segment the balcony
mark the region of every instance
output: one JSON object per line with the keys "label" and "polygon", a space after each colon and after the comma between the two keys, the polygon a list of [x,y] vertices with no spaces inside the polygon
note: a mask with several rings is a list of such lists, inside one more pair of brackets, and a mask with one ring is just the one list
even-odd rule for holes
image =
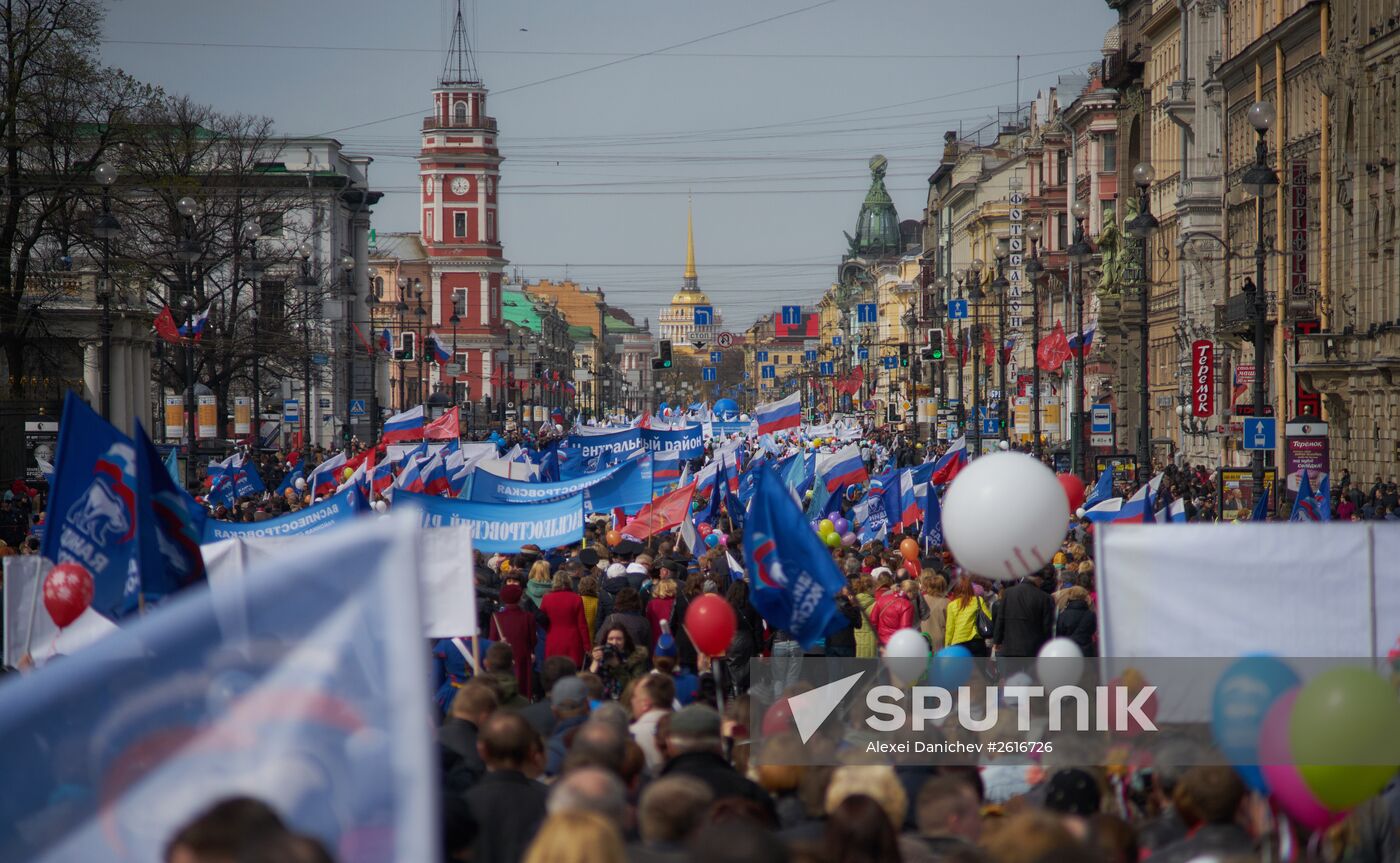
{"label": "balcony", "polygon": [[1184,129],[1190,130],[1195,120],[1196,106],[1194,95],[1195,83],[1192,78],[1185,81],[1175,81],[1169,84],[1167,96],[1161,103],[1162,108],[1171,120]]}
{"label": "balcony", "polygon": [[444,122],[436,115],[430,115],[423,118],[422,125],[422,131],[442,129],[452,130],[453,129],[496,132],[498,127],[496,117],[485,117],[472,121],[453,118]]}
{"label": "balcony", "polygon": [[[1242,292],[1231,295],[1223,305],[1217,306],[1217,329],[1248,341],[1252,341],[1255,316],[1253,296],[1247,293]],[[1274,292],[1265,290],[1267,326],[1272,327],[1276,320],[1276,307],[1277,297]]]}

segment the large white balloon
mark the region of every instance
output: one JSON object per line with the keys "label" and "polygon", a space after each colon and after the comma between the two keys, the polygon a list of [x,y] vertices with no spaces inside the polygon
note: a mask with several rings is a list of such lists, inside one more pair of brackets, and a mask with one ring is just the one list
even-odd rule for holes
{"label": "large white balloon", "polygon": [[1053,688],[1077,683],[1082,675],[1084,663],[1082,651],[1073,640],[1063,637],[1057,637],[1047,642],[1040,650],[1036,662],[1037,677],[1048,693]]}
{"label": "large white balloon", "polygon": [[930,655],[929,643],[916,629],[906,628],[894,632],[885,646],[884,658],[891,672],[901,680],[907,682],[915,680],[922,674]]}
{"label": "large white balloon", "polygon": [[958,563],[973,574],[989,578],[1014,579],[1039,571],[1051,560],[1065,536],[1069,517],[1067,498],[1053,471],[1030,455],[1008,452],[980,456],[959,472],[941,503],[945,538]]}

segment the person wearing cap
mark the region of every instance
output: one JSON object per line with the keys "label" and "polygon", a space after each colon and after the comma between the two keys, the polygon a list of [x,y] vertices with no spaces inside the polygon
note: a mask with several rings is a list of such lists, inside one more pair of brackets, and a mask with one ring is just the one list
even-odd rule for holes
{"label": "person wearing cap", "polygon": [[490,616],[489,639],[508,644],[514,657],[516,679],[520,695],[527,699],[531,698],[531,682],[536,636],[536,622],[533,615],[519,606],[524,592],[518,581],[510,580],[500,590],[500,608]]}
{"label": "person wearing cap", "polygon": [[723,739],[721,735],[721,718],[718,712],[705,704],[692,704],[671,715],[664,740],[667,759],[660,772],[660,776],[690,776],[700,781],[713,791],[715,799],[738,798],[754,801],[764,808],[776,823],[776,812],[772,799],[761,787],[738,772],[723,756]]}
{"label": "person wearing cap", "polygon": [[600,586],[603,593],[607,593],[610,599],[609,605],[611,606],[620,592],[631,585],[627,572],[627,564],[620,562],[612,562],[606,568],[604,578]]}
{"label": "person wearing cap", "polygon": [[563,766],[569,744],[575,730],[587,721],[590,709],[587,687],[577,676],[568,676],[556,681],[549,694],[549,703],[555,719],[555,723],[546,745],[546,776],[557,776]]}
{"label": "person wearing cap", "polygon": [[630,562],[626,567],[626,577],[629,585],[641,593],[644,586],[650,579],[650,568],[645,564],[638,561]]}

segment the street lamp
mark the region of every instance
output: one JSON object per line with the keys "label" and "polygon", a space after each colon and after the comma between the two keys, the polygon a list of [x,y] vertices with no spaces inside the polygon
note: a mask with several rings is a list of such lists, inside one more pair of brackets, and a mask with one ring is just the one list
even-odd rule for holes
{"label": "street lamp", "polygon": [[367,411],[369,419],[368,442],[373,446],[378,436],[379,409],[377,395],[377,359],[379,351],[375,339],[375,310],[380,301],[377,288],[378,268],[370,267],[367,272],[368,281],[367,286],[366,302],[371,344],[369,355],[370,370],[369,383],[369,394],[367,402]]}
{"label": "street lamp", "polygon": [[93,221],[92,234],[101,241],[102,261],[102,270],[96,294],[101,306],[100,328],[101,344],[101,385],[100,400],[102,417],[111,421],[111,343],[112,325],[110,308],[113,291],[110,268],[110,242],[120,234],[121,224],[111,211],[110,188],[117,178],[117,171],[111,165],[104,163],[97,166],[94,173],[96,180],[102,188],[102,211]]}
{"label": "street lamp", "polygon": [[1155,178],[1155,170],[1151,164],[1145,161],[1137,164],[1133,170],[1133,180],[1139,191],[1139,213],[1125,225],[1126,232],[1142,244],[1140,301],[1139,402],[1140,421],[1138,432],[1138,480],[1143,483],[1150,476],[1152,466],[1149,412],[1150,408],[1148,362],[1149,313],[1151,287],[1149,239],[1159,226],[1159,222],[1150,210],[1150,188]]}
{"label": "street lamp", "polygon": [[[406,316],[409,308],[406,299],[409,283],[407,278],[402,276],[397,279],[397,284],[399,291],[399,301],[394,305],[399,331],[399,342],[402,346],[406,323]],[[406,406],[406,364],[407,359],[400,354],[398,372],[399,391],[398,403],[395,408],[398,411],[403,411]]]}
{"label": "street lamp", "polygon": [[247,223],[240,229],[240,240],[248,245],[249,257],[247,261],[241,263],[241,274],[248,279],[250,287],[251,362],[252,380],[252,427],[255,448],[261,445],[261,412],[260,361],[258,291],[261,278],[265,271],[265,265],[258,259],[256,241],[261,232],[257,224]]}
{"label": "street lamp", "polygon": [[[1264,240],[1264,197],[1278,186],[1278,178],[1268,164],[1268,149],[1266,137],[1276,119],[1276,111],[1270,102],[1257,102],[1248,109],[1247,118],[1257,135],[1255,164],[1247,169],[1242,179],[1242,185],[1249,194],[1256,198],[1256,222],[1255,277],[1253,283],[1246,279],[1242,288],[1253,295],[1255,372],[1253,387],[1254,417],[1263,418],[1265,411],[1265,384],[1267,355],[1265,344],[1267,337],[1267,297],[1265,291],[1265,261],[1267,252]],[[1264,453],[1262,449],[1254,449],[1251,453],[1253,500],[1258,501],[1265,495],[1264,476]]]}
{"label": "street lamp", "polygon": [[309,241],[302,241],[297,250],[301,260],[301,278],[303,313],[301,324],[303,339],[303,404],[300,413],[302,440],[303,464],[309,467],[311,454],[310,427],[310,415],[312,406],[311,383],[311,295],[311,289],[316,283],[311,274],[310,259],[313,253],[313,248]]}
{"label": "street lamp", "polygon": [[1083,272],[1092,260],[1093,250],[1087,240],[1084,224],[1090,210],[1084,201],[1076,201],[1071,208],[1071,214],[1076,222],[1072,244],[1066,249],[1066,255],[1074,271],[1076,325],[1080,334],[1081,347],[1075,359],[1075,372],[1076,378],[1072,416],[1073,426],[1071,437],[1072,449],[1072,469],[1079,476],[1084,477],[1087,451],[1084,430],[1084,405],[1087,398],[1087,389],[1085,383],[1085,348],[1083,344],[1084,318]]}
{"label": "street lamp", "polygon": [[1006,308],[1010,285],[1005,275],[1005,266],[1010,253],[1010,243],[1008,237],[1000,237],[995,244],[995,252],[997,264],[997,275],[992,284],[993,289],[997,296],[998,326],[997,352],[999,393],[998,410],[999,437],[1002,442],[1009,443],[1009,429],[1007,375],[1008,354],[1005,348],[1006,340]]}
{"label": "street lamp", "polygon": [[1026,227],[1026,235],[1031,244],[1030,255],[1024,269],[1031,287],[1032,297],[1032,382],[1033,396],[1031,400],[1033,451],[1037,458],[1042,458],[1041,427],[1041,387],[1039,357],[1040,339],[1040,310],[1038,284],[1044,269],[1038,258],[1038,246],[1043,234],[1042,221],[1032,220]]}
{"label": "street lamp", "polygon": [[193,319],[197,305],[194,295],[187,293],[180,299],[180,305],[184,315],[186,332],[185,357],[186,387],[185,400],[187,435],[188,439],[185,478],[187,488],[191,489],[195,488],[195,444],[196,440],[195,413],[195,376]]}
{"label": "street lamp", "polygon": [[341,435],[343,443],[350,444],[352,419],[350,413],[350,405],[354,394],[353,385],[354,321],[354,300],[355,296],[353,275],[356,264],[354,257],[345,254],[338,260],[344,275],[345,345],[344,368],[344,389],[345,421]]}
{"label": "street lamp", "polygon": [[[967,431],[966,422],[966,404],[964,398],[964,388],[962,368],[963,360],[962,352],[965,348],[963,337],[963,317],[958,319],[956,359],[958,363],[956,374],[956,385],[958,401],[958,409],[955,415],[958,428],[959,436],[966,435]],[[957,296],[960,300],[964,298],[963,286],[968,276],[968,270],[960,268],[953,271],[953,277],[957,285]]]}
{"label": "street lamp", "polygon": [[971,282],[967,298],[977,304],[979,313],[973,326],[971,342],[973,387],[973,409],[970,424],[973,436],[972,456],[981,455],[981,372],[979,368],[979,359],[976,343],[984,325],[980,321],[980,305],[985,296],[982,286],[982,274],[986,263],[978,257],[971,261],[968,270]]}
{"label": "street lamp", "polygon": [[423,289],[420,280],[414,279],[414,286],[416,301],[416,307],[414,311],[416,322],[416,348],[418,355],[418,372],[417,393],[419,402],[426,407],[427,390],[426,381],[426,332],[425,327],[427,312],[423,304]]}
{"label": "street lamp", "polygon": [[909,373],[910,391],[910,400],[913,404],[914,414],[913,430],[915,443],[919,440],[918,409],[919,364],[920,358],[914,347],[916,329],[919,319],[916,309],[916,300],[911,300],[908,308],[902,318],[904,324],[909,335],[910,349],[910,369]]}

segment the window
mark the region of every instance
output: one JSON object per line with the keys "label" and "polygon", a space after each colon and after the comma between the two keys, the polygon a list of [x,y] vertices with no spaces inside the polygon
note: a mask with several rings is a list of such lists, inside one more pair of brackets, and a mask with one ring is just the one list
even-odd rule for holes
{"label": "window", "polygon": [[1056,185],[1062,186],[1067,184],[1068,180],[1068,152],[1065,150],[1059,150],[1056,154]]}
{"label": "window", "polygon": [[1067,215],[1063,213],[1056,214],[1056,225],[1057,249],[1062,250],[1067,249],[1069,245],[1068,220]]}
{"label": "window", "polygon": [[265,213],[258,218],[260,234],[264,237],[279,238],[284,236],[284,213],[276,212],[278,213]]}
{"label": "window", "polygon": [[262,281],[258,287],[257,297],[258,327],[261,332],[278,332],[284,330],[286,314],[286,283],[282,281]]}
{"label": "window", "polygon": [[454,104],[453,113],[453,123],[459,125],[465,125],[467,121],[467,117],[468,107],[466,103],[460,101]]}
{"label": "window", "polygon": [[467,235],[467,223],[466,219],[467,215],[465,212],[457,212],[453,214],[454,216],[454,236],[464,239]]}
{"label": "window", "polygon": [[488,211],[486,216],[487,220],[486,227],[486,238],[487,242],[495,242],[495,213],[492,211]]}
{"label": "window", "polygon": [[1101,136],[1102,166],[1101,170],[1105,172],[1113,172],[1117,170],[1117,133],[1106,133]]}

